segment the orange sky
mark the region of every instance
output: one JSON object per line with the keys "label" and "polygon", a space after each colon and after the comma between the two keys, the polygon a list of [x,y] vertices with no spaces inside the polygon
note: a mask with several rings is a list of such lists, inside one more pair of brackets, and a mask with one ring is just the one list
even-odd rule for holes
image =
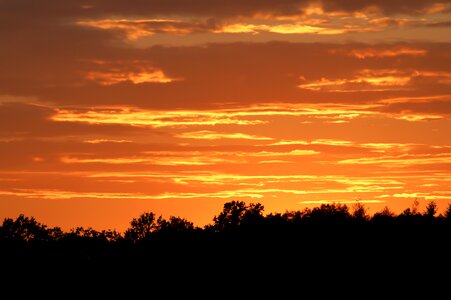
{"label": "orange sky", "polygon": [[34,216],[43,223],[68,229],[78,226],[124,230],[131,219],[145,211],[184,217],[200,225],[208,224],[226,201],[239,200],[264,203],[267,213],[301,209],[329,202],[352,204],[359,200],[373,212],[388,206],[398,213],[418,199],[422,206],[434,199],[442,211],[451,200],[451,1],[395,0],[316,1],[300,0],[191,0],[120,1],[116,0],[42,0],[36,3],[25,0],[2,0],[0,7],[0,217],[15,217],[20,213]]}

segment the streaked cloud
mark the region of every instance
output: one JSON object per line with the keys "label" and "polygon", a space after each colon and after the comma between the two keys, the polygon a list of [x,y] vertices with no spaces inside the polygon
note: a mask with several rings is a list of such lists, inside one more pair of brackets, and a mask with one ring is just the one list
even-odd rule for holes
{"label": "streaked cloud", "polygon": [[151,70],[149,71],[144,71],[136,73],[132,73],[114,72],[109,73],[103,72],[96,72],[94,71],[90,72],[86,75],[86,79],[94,81],[102,85],[111,85],[123,82],[129,81],[135,84],[144,83],[150,83],[154,82],[161,83],[166,83],[174,81],[165,75],[161,70]]}
{"label": "streaked cloud", "polygon": [[91,157],[93,158],[82,157],[62,157],[61,162],[68,164],[110,164],[114,165],[121,164],[145,164],[149,165],[172,166],[201,166],[225,163],[241,163],[245,161],[236,158],[234,159],[227,159],[225,158],[208,156],[204,157],[197,156],[193,157],[185,155],[179,156],[152,156],[144,157],[146,156],[130,157],[107,158]]}
{"label": "streaked cloud", "polygon": [[7,191],[0,191],[0,195],[5,195],[22,196],[27,198],[44,199],[75,199],[80,198],[103,199],[154,199],[150,196],[137,193],[113,193],[91,192],[87,192],[83,193],[59,190],[43,190],[23,189],[25,190]]}
{"label": "streaked cloud", "polygon": [[374,25],[381,27],[394,26],[404,26],[408,25],[417,24],[421,22],[416,19],[396,18],[388,17],[385,17],[381,18],[377,18],[369,20],[369,24]]}
{"label": "streaked cloud", "polygon": [[425,26],[430,27],[434,27],[438,28],[443,27],[450,27],[451,25],[451,21],[446,21],[442,22],[438,22],[430,23],[425,24]]}
{"label": "streaked cloud", "polygon": [[127,38],[133,40],[158,33],[183,34],[187,34],[200,31],[206,31],[215,29],[214,23],[188,22],[184,22],[179,20],[163,19],[104,19],[102,20],[79,21],[75,23],[78,25],[97,28],[101,29],[118,30],[125,32]]}
{"label": "streaked cloud", "polygon": [[423,199],[428,201],[445,200],[451,200],[451,195],[450,193],[442,194],[438,193],[438,194],[419,192],[421,193],[404,193],[386,194],[378,196],[376,197],[381,198],[391,198],[389,197],[395,198],[399,198],[414,199],[418,200],[419,199]]}
{"label": "streaked cloud", "polygon": [[93,110],[86,111],[66,110],[58,110],[56,115],[51,118],[55,121],[62,122],[83,122],[95,124],[125,124],[133,126],[167,127],[170,126],[190,126],[227,124],[248,125],[262,124],[265,121],[257,120],[249,120],[239,119],[234,116],[230,116],[226,113],[217,112],[189,111],[152,111],[135,108],[118,108],[104,109],[100,108]]}
{"label": "streaked cloud", "polygon": [[330,35],[343,34],[351,31],[354,29],[330,28],[324,27],[314,26],[303,24],[293,24],[293,23],[273,25],[261,24],[260,25],[252,24],[236,23],[238,24],[229,24],[219,29],[215,30],[216,33],[245,33],[256,34],[264,32],[276,33],[281,34],[311,34]]}
{"label": "streaked cloud", "polygon": [[350,52],[349,55],[360,59],[373,58],[397,57],[400,56],[422,56],[427,54],[427,50],[404,47],[394,47],[396,48],[382,49],[367,48],[365,49],[355,49]]}
{"label": "streaked cloud", "polygon": [[354,78],[344,79],[329,79],[323,78],[317,81],[301,84],[297,87],[315,91],[319,91],[323,90],[335,92],[352,92],[357,89],[361,91],[363,90],[372,91],[398,90],[408,85],[413,77],[417,75],[417,73],[409,74],[404,74],[396,70],[372,70],[364,69],[366,70],[359,71]]}
{"label": "streaked cloud", "polygon": [[447,164],[451,163],[451,153],[446,153],[444,154],[439,154],[435,155],[427,154],[421,154],[415,155],[407,154],[403,154],[395,156],[366,157],[360,158],[342,160],[337,163],[341,164],[380,164],[384,166],[390,167],[391,166],[395,167],[401,165],[416,165],[433,164],[437,164],[442,163]]}
{"label": "streaked cloud", "polygon": [[224,139],[234,139],[255,140],[273,140],[273,138],[253,135],[241,133],[222,133],[213,131],[203,130],[202,131],[186,132],[176,135],[178,138],[191,139],[211,140]]}
{"label": "streaked cloud", "polygon": [[316,155],[320,154],[320,152],[313,150],[296,149],[288,152],[276,152],[264,151],[253,153],[246,153],[243,155],[250,156],[297,156],[312,155]]}
{"label": "streaked cloud", "polygon": [[129,140],[125,140],[109,139],[89,139],[91,140],[85,140],[84,142],[89,144],[93,144],[110,143],[128,143],[132,142]]}
{"label": "streaked cloud", "polygon": [[355,204],[359,203],[364,204],[383,203],[387,201],[379,200],[364,200],[358,199],[360,200],[338,200],[334,201],[328,200],[305,201],[301,201],[298,203],[303,204],[310,204],[314,205],[329,204]]}

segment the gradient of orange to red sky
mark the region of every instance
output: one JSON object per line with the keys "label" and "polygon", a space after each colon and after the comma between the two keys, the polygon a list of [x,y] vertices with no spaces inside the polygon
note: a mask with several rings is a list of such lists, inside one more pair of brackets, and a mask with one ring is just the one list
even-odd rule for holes
{"label": "gradient of orange to red sky", "polygon": [[415,198],[423,205],[434,199],[442,211],[451,200],[451,0],[340,0],[320,1],[298,0],[107,0],[0,0],[0,217],[14,217],[21,213],[34,216],[41,222],[66,229],[78,226],[124,230],[130,220],[145,211],[184,217],[200,225],[208,224],[225,201],[238,200],[264,203],[267,213],[301,209],[329,202],[352,204],[359,200],[373,212],[388,206],[396,212],[411,206]]}

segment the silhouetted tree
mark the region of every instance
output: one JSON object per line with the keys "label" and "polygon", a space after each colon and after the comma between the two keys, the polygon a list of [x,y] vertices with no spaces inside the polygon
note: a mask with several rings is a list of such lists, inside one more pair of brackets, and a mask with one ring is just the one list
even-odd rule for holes
{"label": "silhouetted tree", "polygon": [[184,234],[187,233],[192,232],[194,229],[194,224],[191,222],[185,219],[178,217],[171,216],[168,221],[166,220],[161,217],[157,220],[157,230],[158,234],[167,236]]}
{"label": "silhouetted tree", "polygon": [[326,224],[329,223],[342,223],[350,219],[351,215],[350,215],[348,207],[345,205],[337,204],[323,204],[319,207],[314,207],[310,213],[304,215],[304,217],[316,223],[319,222]]}
{"label": "silhouetted tree", "polygon": [[364,221],[368,221],[370,217],[368,215],[366,207],[362,203],[358,202],[352,206],[353,212],[352,211],[352,216],[355,220]]}
{"label": "silhouetted tree", "polygon": [[448,204],[447,208],[444,215],[446,220],[451,221],[451,204]]}
{"label": "silhouetted tree", "polygon": [[396,215],[386,206],[385,206],[382,211],[378,212],[377,212],[373,215],[372,220],[374,222],[387,222],[392,221],[394,220]]}
{"label": "silhouetted tree", "polygon": [[15,220],[8,218],[4,219],[3,223],[0,229],[0,234],[3,238],[12,240],[29,242],[27,241],[46,241],[50,240],[54,236],[58,236],[61,231],[59,228],[55,228],[50,233],[47,229],[47,226],[40,223],[36,221],[33,217],[29,218],[21,214]]}
{"label": "silhouetted tree", "polygon": [[431,218],[434,217],[437,212],[438,208],[437,209],[437,204],[433,201],[432,201],[427,204],[426,210],[424,214],[424,216]]}
{"label": "silhouetted tree", "polygon": [[411,213],[414,215],[416,215],[420,214],[419,209],[420,201],[419,203],[418,199],[415,199],[412,205]]}
{"label": "silhouetted tree", "polygon": [[68,235],[76,238],[85,239],[91,239],[101,241],[112,242],[117,241],[123,237],[117,231],[113,230],[105,230],[99,231],[95,230],[90,227],[86,229],[82,227],[78,227],[76,228],[71,230],[71,231]]}
{"label": "silhouetted tree", "polygon": [[242,201],[232,201],[224,204],[223,210],[218,216],[213,217],[214,224],[213,226],[216,231],[225,231],[236,230],[240,228],[240,226],[250,226],[254,225],[259,222],[263,219],[263,214],[264,206],[258,203],[256,204],[252,203],[248,205]]}
{"label": "silhouetted tree", "polygon": [[286,211],[281,217],[286,221],[290,223],[299,223],[305,215],[307,215],[311,213],[311,210],[307,208],[303,210],[305,211]]}
{"label": "silhouetted tree", "polygon": [[157,221],[153,212],[147,212],[143,214],[138,218],[134,218],[130,224],[130,228],[126,230],[124,235],[125,239],[135,242],[144,240],[149,239],[154,231],[158,229]]}
{"label": "silhouetted tree", "polygon": [[114,242],[118,241],[122,239],[122,235],[118,232],[115,230],[102,230],[101,234],[101,238],[105,239],[109,242]]}

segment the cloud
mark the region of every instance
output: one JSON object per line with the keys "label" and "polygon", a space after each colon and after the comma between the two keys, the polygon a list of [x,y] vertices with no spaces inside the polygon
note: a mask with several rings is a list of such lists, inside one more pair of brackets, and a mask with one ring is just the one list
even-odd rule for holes
{"label": "cloud", "polygon": [[332,35],[341,34],[352,31],[351,29],[331,28],[314,26],[302,24],[293,24],[291,23],[287,24],[269,25],[265,24],[261,25],[250,24],[240,23],[235,24],[229,24],[215,30],[214,32],[227,33],[246,33],[257,34],[261,32],[266,32],[282,34],[309,34]]}
{"label": "cloud", "polygon": [[423,49],[418,49],[401,46],[399,47],[395,47],[384,49],[373,48],[359,49],[355,49],[350,52],[349,55],[360,59],[373,58],[385,58],[403,56],[422,56],[427,54],[427,50]]}
{"label": "cloud", "polygon": [[392,103],[384,106],[379,110],[386,112],[404,115],[410,115],[408,114],[417,115],[425,115],[426,117],[429,115],[434,116],[438,116],[451,117],[451,100],[444,100],[442,101],[414,102],[404,102]]}
{"label": "cloud", "polygon": [[383,203],[387,201],[381,200],[372,200],[374,199],[368,200],[364,200],[358,199],[360,200],[335,200],[337,201],[329,200],[314,200],[300,201],[299,204],[311,204],[315,205],[328,204],[355,204],[359,203],[366,204]]}
{"label": "cloud", "polygon": [[451,21],[443,21],[445,22],[441,22],[429,23],[425,24],[425,26],[430,27],[435,27],[433,28],[442,27],[451,27]]}
{"label": "cloud", "polygon": [[128,140],[124,140],[108,139],[92,139],[90,140],[86,140],[82,142],[92,144],[109,143],[129,143],[132,141]]}
{"label": "cloud", "polygon": [[324,139],[316,139],[311,142],[311,144],[329,145],[336,146],[349,146],[353,145],[353,142],[349,141],[342,140]]}
{"label": "cloud", "polygon": [[407,0],[383,1],[366,0],[362,1],[357,1],[333,0],[331,1],[323,1],[323,4],[326,11],[357,11],[380,12],[387,15],[396,14],[404,14],[408,15],[423,14],[432,14],[446,12],[450,10],[451,8],[450,4],[442,1],[429,1],[415,0],[411,1]]}
{"label": "cloud", "polygon": [[320,152],[313,150],[297,149],[295,149],[288,152],[278,152],[264,151],[253,153],[248,153],[250,152],[239,154],[237,155],[250,156],[254,156],[258,157],[261,156],[266,157],[266,156],[270,157],[274,157],[278,156],[283,157],[283,156],[287,157],[292,156],[305,156],[316,155],[320,154]]}
{"label": "cloud", "polygon": [[175,80],[168,77],[160,70],[155,70],[144,70],[140,72],[135,73],[125,72],[125,73],[119,70],[112,72],[103,72],[91,71],[86,75],[86,79],[94,81],[102,85],[111,85],[129,81],[134,84],[147,83],[169,83]]}
{"label": "cloud", "polygon": [[352,159],[348,159],[339,161],[338,164],[378,164],[382,165],[386,167],[392,167],[413,165],[442,164],[440,163],[447,164],[451,163],[451,157],[450,153],[445,153],[441,154],[433,155],[429,154],[425,154],[413,155],[405,154],[394,156],[367,157]]}
{"label": "cloud", "polygon": [[381,195],[376,197],[381,198],[386,198],[390,197],[397,198],[411,198],[428,200],[432,201],[441,200],[451,200],[451,195],[448,193],[439,193],[433,194],[435,193],[428,193],[421,192],[417,193],[398,193],[390,195]]}
{"label": "cloud", "polygon": [[[336,92],[352,92],[356,90],[362,91],[375,91],[398,90],[408,85],[415,74],[406,74],[397,70],[373,70],[365,69],[358,72],[353,78],[339,79],[332,79],[322,78],[319,80],[298,85],[299,88],[316,91],[320,91],[322,90]],[[302,79],[306,80],[303,76]]]}
{"label": "cloud", "polygon": [[129,126],[122,126],[125,124],[101,124],[94,126],[87,123],[56,123],[51,119],[58,111],[50,106],[21,103],[19,102],[7,102],[0,105],[0,137],[16,139],[20,139],[62,137],[81,135],[88,136],[91,134],[102,135],[107,135],[113,131],[119,134],[137,134],[137,129]]}
{"label": "cloud", "polygon": [[260,140],[272,140],[272,138],[241,133],[222,133],[213,131],[203,130],[202,131],[190,132],[186,132],[176,135],[178,138],[189,139],[214,140],[221,139],[229,139]]}
{"label": "cloud", "polygon": [[294,18],[272,18],[257,16],[256,19],[251,18],[246,21],[240,20],[218,21],[212,18],[205,20],[191,20],[143,19],[108,19],[84,21],[79,21],[75,23],[76,25],[104,30],[117,33],[132,42],[147,37],[157,34],[170,34],[180,36],[203,33],[216,34],[250,34],[254,35],[266,33],[288,35],[301,35],[305,34],[314,35],[339,35],[349,33],[355,33],[376,32],[380,31],[380,23],[375,20],[369,21],[370,26],[365,23],[352,25],[348,23],[338,22],[332,22],[328,20],[300,16],[298,19]]}
{"label": "cloud", "polygon": [[91,109],[87,111],[81,110],[58,110],[56,114],[52,116],[52,120],[58,122],[71,122],[94,124],[119,124],[131,126],[155,127],[194,126],[212,126],[220,124],[235,125],[253,125],[265,123],[265,121],[257,120],[248,120],[229,115],[225,112],[205,111],[188,111],[184,110],[164,111],[152,111],[126,107],[114,107],[109,109],[105,108]]}
{"label": "cloud", "polygon": [[[347,120],[356,118],[362,115],[370,115],[375,113],[370,108],[379,108],[380,105],[362,105],[314,104],[305,104],[274,103],[270,104],[266,104],[247,106],[243,106],[227,109],[203,110],[149,110],[131,107],[112,107],[82,108],[72,110],[58,109],[55,114],[49,118],[56,122],[70,122],[94,124],[115,124],[127,126],[163,128],[166,127],[173,127],[233,125],[260,125],[269,123],[265,119],[269,117],[282,116],[299,117],[303,116],[317,119],[336,120]],[[220,137],[220,134],[215,134],[210,131],[194,132],[194,137]],[[222,139],[226,136],[222,134]],[[246,137],[241,134],[241,138]],[[247,138],[252,137],[248,134]],[[189,135],[193,138],[193,134]]]}
{"label": "cloud", "polygon": [[[0,93],[18,96],[32,96],[43,101],[50,101],[63,105],[112,105],[123,104],[146,107],[163,108],[204,107],[226,102],[239,102],[243,103],[268,101],[302,101],[308,99],[314,101],[324,101],[324,95],[317,95],[313,91],[298,89],[299,77],[303,76],[314,83],[322,78],[329,80],[338,79],[351,79],[361,69],[391,69],[394,63],[404,72],[412,72],[412,64],[420,71],[427,69],[436,72],[451,72],[445,64],[436,63],[445,59],[450,46],[446,44],[405,44],[397,46],[347,44],[343,45],[332,44],[274,43],[228,43],[185,47],[153,47],[146,49],[135,49],[111,46],[107,49],[95,43],[89,49],[82,44],[79,53],[65,47],[70,41],[63,41],[62,52],[57,54],[52,49],[56,44],[47,49],[39,49],[24,61],[17,49],[0,49],[1,54],[9,57],[0,76]],[[374,53],[398,48],[423,49],[427,54],[421,56],[407,55],[369,59],[358,59],[348,54],[353,51],[374,49]],[[130,79],[141,81],[145,79],[141,74],[154,74],[159,69],[166,77],[154,76],[154,78],[170,78],[172,82],[164,84],[153,82],[135,84]],[[429,85],[418,85],[426,93],[444,92],[447,86],[437,87],[439,83],[431,80]],[[358,101],[361,96],[335,96],[326,98],[335,101]],[[46,61],[39,58],[38,53],[45,53]],[[86,79],[89,73],[94,80]],[[35,45],[21,45],[25,47],[35,47]],[[117,83],[109,85],[105,83]]]}
{"label": "cloud", "polygon": [[[123,105],[158,109],[187,108],[209,108],[227,103],[247,104],[278,101],[294,102],[305,101],[360,102],[364,93],[380,93],[365,96],[366,101],[392,96],[389,92],[410,89],[404,95],[419,96],[449,93],[449,85],[445,76],[424,76],[426,71],[444,74],[451,71],[447,65],[438,62],[448,59],[446,55],[450,48],[450,44],[403,44],[399,45],[329,44],[272,42],[274,43],[228,43],[183,47],[157,46],[145,49],[136,49],[113,47],[101,54],[80,52],[77,56],[72,50],[64,50],[61,57],[48,53],[46,62],[31,54],[32,63],[26,66],[16,50],[9,49],[9,59],[0,78],[0,93],[18,96],[32,96],[41,101],[52,102],[62,106],[92,106],[97,105],[110,106]],[[332,95],[327,97],[311,88],[316,88],[323,92],[332,93],[336,90],[346,90],[354,95]],[[395,63],[398,74],[382,74],[383,70],[392,70]],[[401,85],[399,80],[405,83],[410,76],[416,77],[406,85]],[[300,82],[299,77],[304,77],[306,82]],[[297,88],[300,84],[310,89]],[[163,84],[157,81],[172,81]],[[0,53],[6,54],[3,48]],[[370,70],[365,74],[362,70]]]}
{"label": "cloud", "polygon": [[120,165],[128,165],[133,164],[167,166],[201,166],[221,164],[227,163],[230,164],[243,162],[243,160],[237,159],[227,159],[213,156],[201,157],[199,156],[191,157],[181,154],[178,156],[152,156],[122,157],[114,157],[110,158],[98,157],[62,157],[61,162],[65,164],[97,164]]}
{"label": "cloud", "polygon": [[126,37],[130,40],[135,40],[139,38],[159,33],[164,33],[180,35],[198,32],[213,32],[219,29],[212,18],[204,22],[194,21],[190,22],[177,20],[163,19],[143,19],[139,20],[133,19],[101,19],[103,20],[80,21],[76,22],[77,25],[110,30],[117,30],[125,33]]}
{"label": "cloud", "polygon": [[400,13],[405,14],[428,14],[449,11],[450,7],[449,3],[441,1],[406,0],[382,1],[369,0],[357,1],[335,0],[322,1],[322,7],[317,0],[270,0],[266,1],[250,0],[245,2],[238,0],[212,0],[208,1],[202,0],[193,0],[188,2],[181,0],[151,0],[147,1],[131,0],[126,3],[119,1],[96,1],[88,5],[83,4],[76,0],[59,1],[51,0],[42,0],[39,5],[31,5],[25,0],[6,0],[1,3],[0,10],[15,13],[34,13],[45,18],[57,17],[61,18],[88,17],[101,17],[107,15],[116,15],[155,16],[153,17],[176,15],[206,17],[240,17],[260,15],[292,16],[302,14],[320,14],[326,12],[367,12],[376,11],[388,14]]}
{"label": "cloud", "polygon": [[396,18],[385,17],[381,18],[377,18],[369,20],[368,23],[379,27],[396,26],[402,26],[415,25],[421,23],[421,21],[414,19]]}

